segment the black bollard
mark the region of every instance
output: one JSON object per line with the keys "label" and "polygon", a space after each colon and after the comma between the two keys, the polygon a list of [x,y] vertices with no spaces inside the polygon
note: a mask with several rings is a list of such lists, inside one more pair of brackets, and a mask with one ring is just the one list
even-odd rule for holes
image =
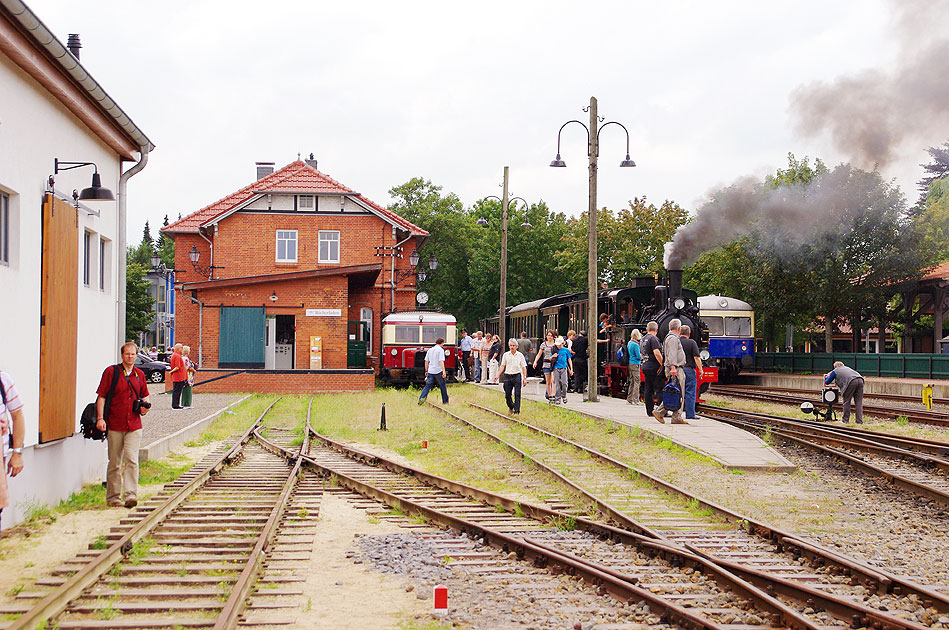
{"label": "black bollard", "polygon": [[380,424],[379,431],[387,431],[386,420],[386,416],[385,403],[382,404]]}

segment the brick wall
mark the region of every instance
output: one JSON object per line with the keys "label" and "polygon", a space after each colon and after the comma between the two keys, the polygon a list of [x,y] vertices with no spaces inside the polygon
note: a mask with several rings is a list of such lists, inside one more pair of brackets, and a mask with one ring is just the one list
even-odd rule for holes
{"label": "brick wall", "polygon": [[[374,390],[375,374],[369,370],[274,371],[254,370],[243,372],[239,370],[203,370],[197,375],[195,393],[244,393],[248,392],[270,394],[310,394],[328,392],[354,392]],[[166,379],[165,391],[171,391],[172,387],[170,379]],[[206,383],[202,382],[218,378]]]}
{"label": "brick wall", "polygon": [[[204,303],[202,327],[199,332],[199,306],[180,293],[176,298],[175,341],[191,346],[193,360],[201,359],[204,368],[218,368],[219,310],[221,306],[264,306],[268,315],[295,315],[296,333],[294,367],[307,370],[310,364],[309,340],[311,336],[323,337],[323,369],[341,369],[346,367],[347,321],[360,319],[360,309],[365,306],[373,310],[371,366],[377,366],[381,348],[381,318],[387,312],[415,309],[415,290],[412,276],[400,281],[393,306],[390,285],[392,257],[377,255],[377,246],[394,246],[392,226],[373,215],[252,214],[238,212],[222,221],[213,237],[215,279],[272,274],[355,265],[382,263],[383,268],[372,286],[363,286],[342,276],[198,290],[197,299]],[[208,279],[193,271],[188,253],[194,245],[201,254],[199,265],[211,265],[211,248],[207,241],[196,234],[174,234],[176,248],[176,282],[180,284]],[[277,263],[275,259],[277,229],[294,229],[298,231],[298,263]],[[340,230],[340,263],[321,265],[318,261],[319,230]],[[396,259],[396,272],[410,268],[408,257],[418,243],[413,239],[403,245],[403,257]],[[341,317],[306,317],[305,308],[340,308]],[[275,303],[269,299],[274,292],[279,297]]]}

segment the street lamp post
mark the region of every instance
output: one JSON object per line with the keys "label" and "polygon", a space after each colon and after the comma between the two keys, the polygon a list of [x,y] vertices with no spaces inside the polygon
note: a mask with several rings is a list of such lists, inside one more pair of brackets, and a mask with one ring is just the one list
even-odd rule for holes
{"label": "street lamp post", "polygon": [[588,400],[595,403],[598,399],[598,347],[597,338],[598,328],[597,305],[598,299],[597,254],[597,160],[599,152],[599,133],[607,126],[614,124],[621,126],[627,134],[627,150],[625,159],[620,163],[619,167],[633,167],[637,165],[630,159],[629,148],[629,133],[625,126],[618,122],[610,121],[600,125],[602,119],[598,117],[597,102],[596,97],[591,97],[589,107],[583,109],[590,113],[589,126],[578,120],[571,120],[563,124],[558,132],[557,154],[554,160],[550,163],[550,167],[563,167],[567,166],[560,156],[560,138],[562,130],[570,123],[577,123],[586,128],[588,139],[589,182],[588,233],[588,289],[587,334],[589,342],[588,381]]}
{"label": "street lamp post", "polygon": [[[501,265],[499,311],[499,336],[501,340],[502,346],[506,346],[506,321],[505,317],[507,282],[507,270],[509,201],[519,199],[525,204],[529,212],[529,204],[521,197],[509,197],[509,167],[505,165],[503,173],[503,191],[502,196],[499,200],[501,204]],[[487,228],[488,222],[483,216],[476,223]],[[531,227],[529,220],[525,219],[522,227]],[[485,197],[485,199],[491,198],[498,199],[495,195]]]}

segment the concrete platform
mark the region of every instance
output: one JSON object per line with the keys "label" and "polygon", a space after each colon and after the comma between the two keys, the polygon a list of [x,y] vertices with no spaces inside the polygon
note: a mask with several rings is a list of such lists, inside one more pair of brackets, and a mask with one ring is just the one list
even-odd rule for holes
{"label": "concrete platform", "polygon": [[[949,398],[949,380],[882,377],[865,377],[865,393],[897,394],[906,396],[921,397],[922,388],[929,384],[933,385],[933,395],[938,398]],[[816,394],[821,391],[823,380],[822,375],[813,375],[743,372],[737,378],[737,384],[759,385],[776,388],[799,388],[812,389]]]}
{"label": "concrete platform", "polygon": [[[560,406],[596,419],[638,427],[648,436],[658,441],[668,440],[687,450],[706,456],[728,468],[753,471],[795,472],[796,466],[753,434],[724,423],[702,417],[690,420],[688,425],[671,425],[668,417],[666,424],[660,424],[651,416],[647,416],[643,404],[630,405],[623,399],[603,397],[596,403],[584,402],[580,394],[568,394],[568,403]],[[544,385],[531,378],[527,387],[522,390],[522,398],[546,404]],[[477,386],[496,391],[503,397],[502,385],[482,385]]]}
{"label": "concrete platform", "polygon": [[181,446],[187,441],[198,437],[214,419],[234,406],[247,399],[251,395],[215,394],[193,394],[193,407],[189,409],[174,410],[170,408],[171,395],[156,395],[153,391],[151,397],[153,408],[143,419],[143,427],[142,446],[139,453],[140,462],[158,458]]}

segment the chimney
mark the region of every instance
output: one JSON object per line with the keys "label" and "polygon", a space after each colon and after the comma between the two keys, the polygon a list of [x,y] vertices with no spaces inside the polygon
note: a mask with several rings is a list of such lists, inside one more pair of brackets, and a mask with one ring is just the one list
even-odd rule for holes
{"label": "chimney", "polygon": [[305,159],[305,163],[309,166],[313,168],[318,170],[317,167],[317,161],[314,157],[314,155],[312,152],[309,154],[309,158]]}
{"label": "chimney", "polygon": [[275,164],[274,162],[256,162],[256,169],[257,181],[273,173]]}
{"label": "chimney", "polygon": [[80,34],[68,34],[67,48],[72,55],[78,60],[80,59],[80,50],[82,46],[80,42]]}
{"label": "chimney", "polygon": [[682,294],[682,286],[683,270],[668,270],[669,297],[672,298],[680,297]]}

